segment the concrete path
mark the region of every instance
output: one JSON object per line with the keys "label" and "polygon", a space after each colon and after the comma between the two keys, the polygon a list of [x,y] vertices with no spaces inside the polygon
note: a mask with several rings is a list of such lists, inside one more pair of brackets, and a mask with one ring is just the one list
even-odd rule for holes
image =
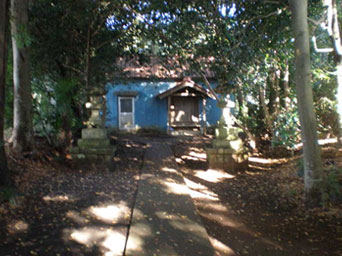
{"label": "concrete path", "polygon": [[162,142],[151,142],[145,154],[140,183],[139,184],[136,202],[133,213],[131,225],[129,232],[125,254],[127,256],[188,256],[197,255],[214,256],[214,251],[209,241],[208,236],[199,216],[197,215],[195,207],[182,176],[177,170],[178,166],[172,153],[170,146]]}

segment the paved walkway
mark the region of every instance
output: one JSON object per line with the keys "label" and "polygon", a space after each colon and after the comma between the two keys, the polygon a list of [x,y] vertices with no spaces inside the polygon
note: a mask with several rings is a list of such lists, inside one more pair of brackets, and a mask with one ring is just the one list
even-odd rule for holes
{"label": "paved walkway", "polygon": [[140,183],[139,184],[136,202],[133,213],[126,249],[125,256],[183,256],[202,255],[209,256],[213,256],[214,252],[200,218],[196,212],[194,204],[188,192],[182,176],[177,170],[178,167],[169,145],[161,142],[151,142],[145,154]]}

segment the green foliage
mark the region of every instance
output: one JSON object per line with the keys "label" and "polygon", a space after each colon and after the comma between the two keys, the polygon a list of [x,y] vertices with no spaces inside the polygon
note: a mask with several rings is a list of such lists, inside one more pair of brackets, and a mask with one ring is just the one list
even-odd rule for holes
{"label": "green foliage", "polygon": [[[293,75],[293,46],[289,11],[285,5],[266,4],[257,0],[225,2],[216,0],[182,1],[126,1],[122,0],[114,1],[71,1],[37,0],[30,5],[30,34],[32,38],[26,38],[30,42],[33,67],[35,102],[35,129],[40,134],[55,137],[67,121],[71,127],[80,127],[83,115],[80,107],[84,102],[84,83],[89,82],[90,86],[101,86],[113,78],[115,58],[123,55],[144,56],[158,55],[162,61],[164,56],[177,56],[180,65],[187,64],[192,74],[198,76],[208,69],[214,73],[222,93],[239,92],[242,96],[238,105],[239,111],[236,116],[243,125],[256,137],[270,138],[269,134],[273,133],[272,145],[292,147],[299,139],[299,127],[293,82],[290,80]],[[315,105],[319,122],[319,129],[323,135],[334,129],[335,101],[334,96],[336,88],[327,70],[332,71],[333,56],[312,55]],[[284,91],[280,88],[280,98],[279,111],[271,117],[272,127],[266,127],[264,114],[261,108],[258,89],[262,86],[265,92],[266,102],[272,110],[272,94],[274,90],[267,84],[270,77],[277,70],[284,70],[289,67],[290,71],[289,92],[288,96],[290,101],[288,108],[283,105]],[[321,14],[321,5],[316,1],[310,4],[310,15],[315,18]]]}
{"label": "green foliage", "polygon": [[318,131],[323,138],[329,135],[337,136],[339,132],[338,129],[338,117],[336,109],[336,105],[337,103],[335,95],[336,95],[337,85],[335,77],[328,72],[332,68],[331,64],[331,60],[328,58],[319,58],[316,56],[318,58],[314,58],[314,65],[315,67],[312,72],[313,76],[313,81],[314,103],[317,117]]}
{"label": "green foliage", "polygon": [[328,170],[327,170],[326,174],[324,178],[323,187],[323,199],[326,204],[328,201],[333,202],[342,202],[342,169],[340,169],[335,166]]}
{"label": "green foliage", "polygon": [[0,189],[0,202],[7,202],[14,198],[16,194],[17,194],[15,189],[11,187],[3,187],[1,188]]}
{"label": "green foliage", "polygon": [[78,83],[76,80],[60,80],[56,82],[47,79],[45,80],[40,80],[36,79],[33,84],[34,106],[34,115],[33,124],[35,133],[48,139],[51,144],[59,144],[58,137],[61,131],[65,128],[66,122],[70,125],[70,128],[74,131],[82,127],[82,119],[77,114],[76,110],[77,106],[76,102],[81,103],[86,100],[77,93]]}
{"label": "green foliage", "polygon": [[300,140],[300,132],[299,121],[298,112],[296,111],[290,112],[292,111],[285,112],[285,111],[280,113],[280,114],[276,116],[274,138],[272,138],[272,142],[273,146],[280,146],[284,145],[290,148],[293,148]]}
{"label": "green foliage", "polygon": [[32,41],[32,39],[30,35],[29,31],[27,27],[27,25],[21,24],[18,28],[18,33],[14,36],[17,44],[18,46],[18,48],[23,48],[28,47],[31,45]]}

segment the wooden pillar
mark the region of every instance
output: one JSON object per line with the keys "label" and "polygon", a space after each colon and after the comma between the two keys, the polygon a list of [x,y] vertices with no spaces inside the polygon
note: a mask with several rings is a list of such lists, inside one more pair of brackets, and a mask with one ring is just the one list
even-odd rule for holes
{"label": "wooden pillar", "polygon": [[171,113],[171,96],[168,96],[168,112],[167,117],[168,115],[167,128],[167,133],[170,133],[171,123],[171,115],[170,117]]}
{"label": "wooden pillar", "polygon": [[202,108],[203,108],[202,110],[203,114],[202,112],[203,120],[203,134],[206,134],[207,130],[207,124],[206,109],[206,99],[207,98],[203,97],[202,104]]}

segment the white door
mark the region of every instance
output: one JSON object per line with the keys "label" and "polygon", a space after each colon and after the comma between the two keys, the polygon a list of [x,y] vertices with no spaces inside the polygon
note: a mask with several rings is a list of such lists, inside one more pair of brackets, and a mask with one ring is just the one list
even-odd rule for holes
{"label": "white door", "polygon": [[119,129],[133,129],[134,127],[134,98],[132,97],[119,97]]}

